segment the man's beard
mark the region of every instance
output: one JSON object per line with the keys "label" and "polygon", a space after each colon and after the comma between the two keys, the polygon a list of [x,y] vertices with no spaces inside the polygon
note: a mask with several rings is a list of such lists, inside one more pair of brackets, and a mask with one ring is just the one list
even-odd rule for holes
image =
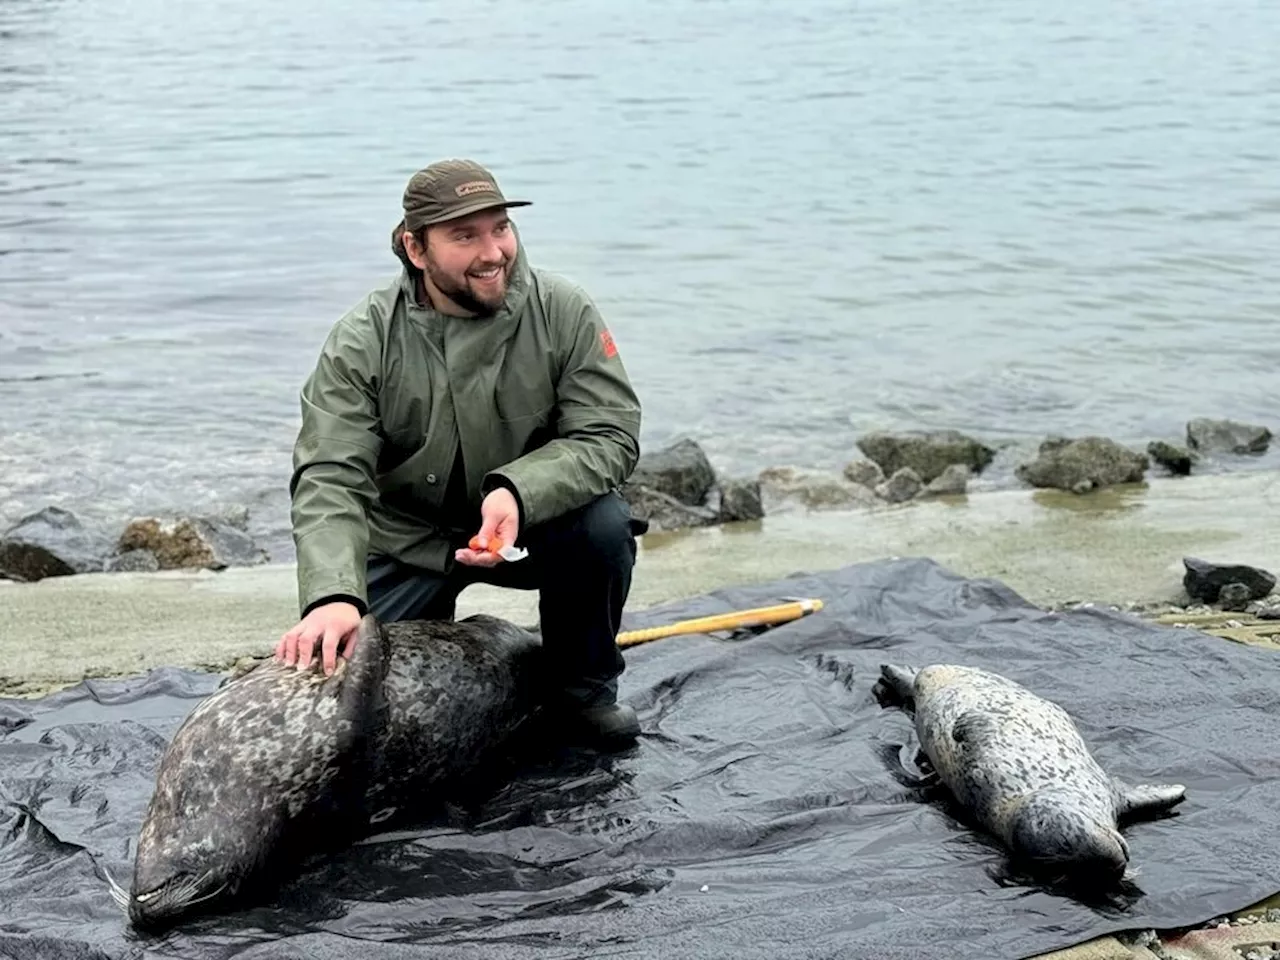
{"label": "man's beard", "polygon": [[472,293],[467,282],[465,274],[463,283],[459,285],[440,271],[428,256],[426,263],[427,276],[439,291],[462,309],[483,318],[492,317],[501,306],[507,291],[509,261],[505,261],[499,268],[503,278],[501,294],[496,302],[492,303],[485,302]]}

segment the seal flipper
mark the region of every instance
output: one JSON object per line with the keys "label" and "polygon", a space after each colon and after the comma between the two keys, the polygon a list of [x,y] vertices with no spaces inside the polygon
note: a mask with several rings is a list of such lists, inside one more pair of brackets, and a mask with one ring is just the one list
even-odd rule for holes
{"label": "seal flipper", "polygon": [[390,663],[390,646],[380,623],[372,614],[367,614],[361,620],[357,630],[353,652],[345,665],[339,696],[344,716],[348,717],[359,727],[367,727],[370,721],[376,721],[384,706],[383,687]]}
{"label": "seal flipper", "polygon": [[369,815],[365,785],[378,775],[378,758],[374,755],[378,734],[384,728],[387,709],[385,683],[391,660],[390,643],[379,621],[370,613],[360,621],[351,657],[328,679],[341,683],[337,695],[341,716],[349,722],[348,732],[340,744],[344,789],[335,791],[338,809],[355,811],[351,823],[366,821]]}
{"label": "seal flipper", "polygon": [[898,697],[905,701],[914,700],[914,682],[918,672],[915,668],[888,664],[882,664],[880,668],[881,678],[890,690]]}
{"label": "seal flipper", "polygon": [[1131,786],[1115,781],[1120,800],[1117,815],[1119,819],[1128,820],[1147,818],[1155,818],[1185,800],[1185,787],[1181,785],[1163,785],[1147,784]]}

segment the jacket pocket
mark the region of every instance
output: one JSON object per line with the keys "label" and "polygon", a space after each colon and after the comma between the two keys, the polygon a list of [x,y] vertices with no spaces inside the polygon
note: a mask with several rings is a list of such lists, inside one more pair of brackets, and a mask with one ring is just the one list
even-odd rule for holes
{"label": "jacket pocket", "polygon": [[433,462],[432,453],[429,447],[422,447],[396,466],[378,476],[377,485],[382,493],[388,495],[410,495],[423,493],[441,485],[447,480],[447,470],[443,476],[439,475],[439,466]]}

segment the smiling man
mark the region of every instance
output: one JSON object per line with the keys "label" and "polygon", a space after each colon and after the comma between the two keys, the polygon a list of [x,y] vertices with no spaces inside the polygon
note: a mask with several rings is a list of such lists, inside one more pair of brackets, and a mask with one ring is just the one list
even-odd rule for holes
{"label": "smiling man", "polygon": [[[318,653],[325,672],[332,672],[337,652],[350,654],[360,618],[368,610],[384,621],[454,617],[459,591],[474,581],[539,591],[540,626],[550,671],[550,705],[568,732],[605,745],[631,741],[639,732],[634,710],[616,701],[617,679],[625,666],[616,641],[643,524],[635,521],[617,490],[636,466],[641,410],[611,335],[590,297],[571,282],[529,265],[507,210],[529,202],[506,200],[491,172],[471,161],[446,160],[415,173],[403,194],[403,219],[392,231],[392,247],[404,268],[394,281],[372,292],[333,326],[301,394],[302,417],[290,486],[301,620],[279,640],[276,657],[305,669]],[[493,547],[522,547],[528,556],[508,561]]]}

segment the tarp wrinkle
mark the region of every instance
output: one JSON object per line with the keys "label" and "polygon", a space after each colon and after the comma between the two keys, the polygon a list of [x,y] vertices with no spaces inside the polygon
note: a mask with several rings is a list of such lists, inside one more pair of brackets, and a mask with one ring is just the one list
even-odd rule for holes
{"label": "tarp wrinkle", "polygon": [[[108,893],[106,871],[124,884],[164,743],[219,676],[172,667],[125,679],[95,679],[38,700],[0,700],[0,957],[90,960],[317,958],[555,958],[605,954],[713,958],[1022,958],[1121,930],[1191,926],[1280,890],[1280,754],[1280,660],[1274,653],[1099,610],[1053,613],[1037,609],[1000,582],[965,579],[926,559],[864,564],[709,594],[627,616],[630,629],[813,595],[826,603],[821,613],[745,638],[682,637],[629,648],[621,693],[639,712],[645,733],[636,751],[612,757],[560,754],[521,758],[511,777],[482,796],[445,797],[423,826],[379,835],[307,865],[269,901],[195,920],[158,939],[133,933]],[[951,661],[997,670],[1058,702],[1074,715],[1104,768],[1127,782],[1181,782],[1189,791],[1176,816],[1125,827],[1138,877],[1122,895],[1087,903],[1013,875],[997,843],[969,828],[942,789],[921,775],[909,715],[878,700],[873,688],[885,661],[915,666]]]}

